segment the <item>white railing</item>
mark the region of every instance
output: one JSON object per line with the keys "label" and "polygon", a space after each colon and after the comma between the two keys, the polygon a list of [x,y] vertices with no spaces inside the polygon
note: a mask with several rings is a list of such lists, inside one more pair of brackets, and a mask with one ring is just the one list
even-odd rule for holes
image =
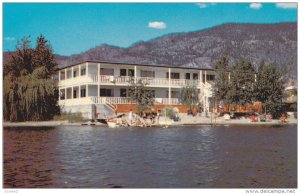
{"label": "white railing", "polygon": [[[106,83],[121,84],[128,84],[131,82],[130,81],[134,80],[134,77],[126,76],[120,76],[116,77],[111,75],[102,75],[90,74],[89,77],[90,77],[92,82]],[[149,86],[168,86],[169,84],[169,80],[168,78],[148,77],[137,77],[137,81],[141,80],[143,83]],[[170,79],[170,85],[173,86],[183,86],[190,85],[194,84],[198,86],[200,82],[199,80],[178,79]]]}
{"label": "white railing", "polygon": [[[90,97],[92,103],[97,104],[108,104],[106,103],[113,104],[134,104],[130,98],[128,97],[98,97],[94,96],[96,97]],[[169,102],[169,98],[154,98],[155,104],[179,104],[179,99],[177,98],[170,98],[170,100]]]}

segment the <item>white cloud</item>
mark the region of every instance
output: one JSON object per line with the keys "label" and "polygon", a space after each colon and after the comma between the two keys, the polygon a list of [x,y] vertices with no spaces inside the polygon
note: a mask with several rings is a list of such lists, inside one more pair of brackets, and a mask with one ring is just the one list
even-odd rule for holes
{"label": "white cloud", "polygon": [[276,7],[286,9],[296,9],[297,7],[297,3],[276,3]]}
{"label": "white cloud", "polygon": [[4,41],[14,41],[16,39],[13,37],[4,37]]}
{"label": "white cloud", "polygon": [[250,6],[251,9],[258,9],[262,8],[262,4],[260,3],[251,3]]}
{"label": "white cloud", "polygon": [[166,24],[163,22],[153,21],[155,22],[149,22],[148,25],[149,28],[161,29],[165,29],[166,28]]}
{"label": "white cloud", "polygon": [[216,5],[218,3],[196,3],[197,6],[202,9],[207,7],[210,6]]}

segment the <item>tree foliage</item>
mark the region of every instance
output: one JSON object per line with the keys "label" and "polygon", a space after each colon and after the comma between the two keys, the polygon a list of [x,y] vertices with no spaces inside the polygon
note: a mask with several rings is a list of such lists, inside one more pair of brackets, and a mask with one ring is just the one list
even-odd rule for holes
{"label": "tree foliage", "polygon": [[30,48],[30,37],[25,37],[17,44],[16,51],[9,62],[4,67],[3,107],[4,119],[11,121],[47,120],[51,119],[59,110],[57,103],[58,95],[58,90],[56,81],[52,77],[55,72],[57,65],[54,60],[51,47],[42,35],[37,40],[37,44],[34,49]]}
{"label": "tree foliage", "polygon": [[225,55],[224,55],[217,61],[215,69],[216,72],[215,81],[213,85],[213,95],[216,101],[218,102],[222,101],[226,103],[228,102],[227,95],[228,92],[230,88],[229,87],[229,74],[230,76],[229,69],[229,60],[227,56]]}
{"label": "tree foliage", "polygon": [[259,66],[257,74],[257,80],[255,83],[255,95],[257,100],[261,102],[262,102],[263,108],[264,108],[269,112],[276,118],[280,116],[285,111],[285,107],[282,101],[283,98],[284,84],[283,76],[281,72],[278,68],[274,63],[267,64],[263,62]]}
{"label": "tree foliage", "polygon": [[255,81],[255,70],[253,66],[250,62],[244,61],[239,61],[233,65],[230,76],[229,87],[229,89],[227,93],[227,99],[230,104],[237,105],[244,105],[248,103],[252,103],[255,99],[253,94],[254,90],[253,86]]}
{"label": "tree foliage", "polygon": [[196,85],[192,84],[193,85],[188,85],[184,87],[181,88],[180,95],[180,100],[181,104],[188,106],[189,106],[191,109],[193,105],[197,105],[199,102],[199,97],[198,95],[199,93],[197,88]]}
{"label": "tree foliage", "polygon": [[141,80],[139,80],[136,84],[133,79],[130,81],[129,92],[129,96],[132,102],[136,103],[137,109],[137,111],[140,115],[143,111],[151,109],[154,105],[154,93],[150,90],[146,88],[146,83],[145,83]]}

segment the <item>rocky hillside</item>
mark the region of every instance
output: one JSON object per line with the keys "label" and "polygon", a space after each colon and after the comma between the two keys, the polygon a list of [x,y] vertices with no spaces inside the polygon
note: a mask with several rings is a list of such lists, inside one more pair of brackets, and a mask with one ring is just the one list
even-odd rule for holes
{"label": "rocky hillside", "polygon": [[61,67],[69,64],[76,63],[86,60],[100,60],[116,62],[132,63],[136,63],[152,65],[155,64],[175,66],[185,66],[194,67],[213,68],[216,60],[223,54],[227,54],[230,58],[233,64],[235,60],[244,59],[252,61],[256,66],[262,60],[269,62],[275,62],[285,69],[291,78],[296,78],[297,72],[297,23],[260,24],[241,24],[229,23],[203,30],[192,32],[170,34],[144,42],[139,42],[127,48],[121,48],[104,44],[89,50],[83,53],[70,56],[69,57],[57,56],[57,60]]}

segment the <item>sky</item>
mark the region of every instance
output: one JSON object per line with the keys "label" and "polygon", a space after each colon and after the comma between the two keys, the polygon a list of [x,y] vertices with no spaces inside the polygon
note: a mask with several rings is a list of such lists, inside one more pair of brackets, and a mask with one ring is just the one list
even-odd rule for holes
{"label": "sky", "polygon": [[3,51],[14,51],[17,43],[21,39],[26,36],[31,36],[32,46],[39,35],[43,34],[52,46],[54,53],[67,56],[83,52],[102,44],[107,44],[122,47],[128,47],[137,42],[142,41],[146,41],[157,37],[171,33],[196,31],[225,23],[264,23],[297,22],[297,3],[185,3],[77,3],[3,3]]}

